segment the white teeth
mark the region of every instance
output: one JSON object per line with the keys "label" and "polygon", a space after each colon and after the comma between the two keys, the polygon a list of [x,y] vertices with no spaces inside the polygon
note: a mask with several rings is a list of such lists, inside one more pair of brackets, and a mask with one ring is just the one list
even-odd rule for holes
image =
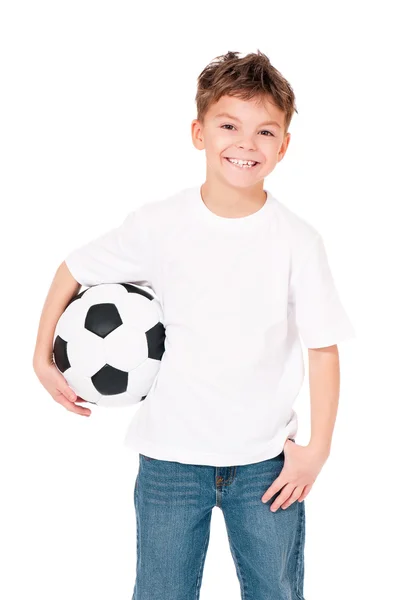
{"label": "white teeth", "polygon": [[234,159],[227,158],[228,161],[240,167],[246,168],[250,168],[256,164],[256,162],[254,161],[245,161]]}

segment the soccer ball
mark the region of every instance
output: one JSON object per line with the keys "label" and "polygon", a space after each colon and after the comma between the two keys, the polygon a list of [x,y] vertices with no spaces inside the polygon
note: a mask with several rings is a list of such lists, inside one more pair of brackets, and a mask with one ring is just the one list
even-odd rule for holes
{"label": "soccer ball", "polygon": [[149,292],[129,283],[113,283],[92,286],[72,298],[59,320],[54,333],[53,346],[54,361],[57,367],[75,393],[87,402],[106,407],[128,406],[144,400],[155,380],[164,351],[165,329],[163,323],[163,315],[160,303]]}

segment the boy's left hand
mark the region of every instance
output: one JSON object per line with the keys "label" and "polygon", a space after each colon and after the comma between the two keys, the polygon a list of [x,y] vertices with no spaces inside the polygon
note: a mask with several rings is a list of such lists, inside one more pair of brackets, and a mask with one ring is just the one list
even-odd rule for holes
{"label": "boy's left hand", "polygon": [[308,494],[312,487],[327,458],[310,446],[301,446],[287,438],[284,448],[285,461],[281,472],[261,498],[263,502],[266,502],[280,490],[284,488],[271,505],[270,510],[274,512],[279,508],[285,509],[297,500],[301,503]]}

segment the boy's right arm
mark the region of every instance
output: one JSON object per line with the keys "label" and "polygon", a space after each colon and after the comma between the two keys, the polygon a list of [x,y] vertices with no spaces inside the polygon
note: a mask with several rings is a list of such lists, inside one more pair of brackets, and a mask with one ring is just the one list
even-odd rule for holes
{"label": "boy's right arm", "polygon": [[134,210],[129,213],[121,225],[110,230],[72,251],[58,268],[48,293],[41,316],[33,360],[33,367],[41,382],[53,398],[67,409],[78,414],[89,416],[92,411],[75,403],[76,401],[84,402],[84,400],[75,394],[53,362],[53,341],[56,325],[71,298],[78,293],[81,285],[90,287],[97,284],[130,282],[152,288],[150,265],[151,250],[146,230],[141,221],[141,210]]}
{"label": "boy's right arm", "polygon": [[53,362],[53,339],[56,326],[70,299],[78,293],[81,286],[73,277],[64,261],[58,268],[47,295],[43,308],[39,324],[36,343],[33,358],[33,368],[41,383],[53,398],[57,402],[70,411],[86,416],[91,414],[91,410],[74,403],[77,401],[84,402],[69,386],[66,380]]}

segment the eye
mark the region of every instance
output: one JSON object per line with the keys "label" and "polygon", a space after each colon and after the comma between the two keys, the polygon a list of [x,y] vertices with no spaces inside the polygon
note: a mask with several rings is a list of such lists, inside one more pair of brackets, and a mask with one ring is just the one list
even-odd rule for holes
{"label": "eye", "polygon": [[[274,133],[273,135],[270,131],[266,130],[262,130],[261,133],[266,132],[264,133],[268,133],[270,136],[274,137]],[[221,126],[221,128],[230,127],[234,127],[233,125],[229,124],[225,124]],[[264,136],[267,137],[269,136]]]}

